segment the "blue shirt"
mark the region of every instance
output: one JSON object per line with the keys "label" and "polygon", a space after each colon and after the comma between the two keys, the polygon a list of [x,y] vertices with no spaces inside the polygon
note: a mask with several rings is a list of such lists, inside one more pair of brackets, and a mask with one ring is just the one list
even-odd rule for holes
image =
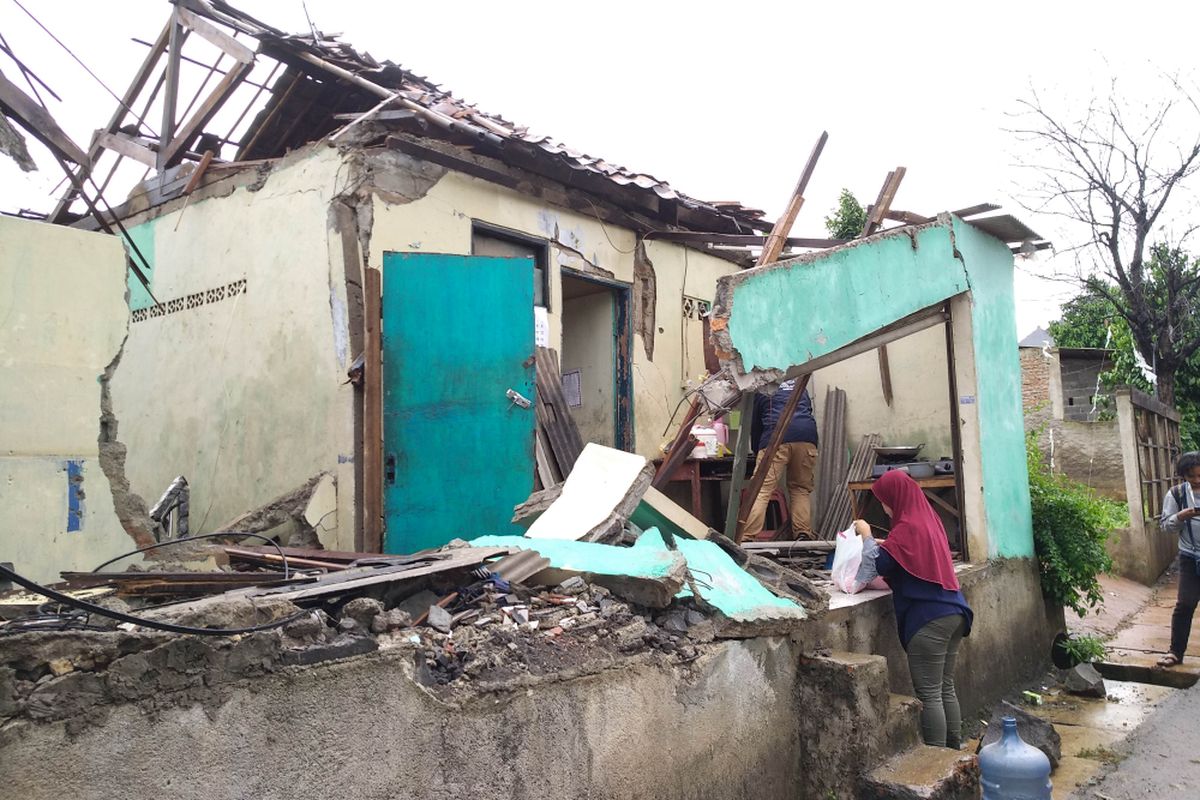
{"label": "blue shirt", "polygon": [[[967,622],[964,636],[969,635],[973,620],[973,613],[960,590],[947,590],[940,585],[915,577],[908,572],[872,538],[864,539],[863,560],[865,568],[870,561],[874,566],[874,571],[885,579],[891,589],[899,636],[905,650],[913,636],[926,624],[936,619],[956,614],[962,614]],[[863,579],[864,571],[860,569],[859,580]]]}
{"label": "blue shirt", "polygon": [[[752,425],[753,440],[756,450],[764,450],[769,443],[795,387],[795,380],[790,380],[782,383],[779,390],[770,397],[760,394],[755,396],[755,413]],[[781,444],[804,442],[818,445],[818,431],[813,412],[811,398],[806,388],[791,418],[782,422],[786,427]]]}

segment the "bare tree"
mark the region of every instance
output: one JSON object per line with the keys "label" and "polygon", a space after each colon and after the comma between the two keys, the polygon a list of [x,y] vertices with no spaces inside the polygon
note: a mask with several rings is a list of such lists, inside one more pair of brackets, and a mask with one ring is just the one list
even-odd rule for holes
{"label": "bare tree", "polygon": [[1193,93],[1177,79],[1168,79],[1167,98],[1140,108],[1122,99],[1113,80],[1109,97],[1094,99],[1079,116],[1049,109],[1035,90],[1022,102],[1021,126],[1013,132],[1036,148],[1037,157],[1025,165],[1038,173],[1037,202],[1025,205],[1031,211],[1067,219],[1083,234],[1065,249],[1075,251],[1080,269],[1076,277],[1088,293],[1107,299],[1128,322],[1139,353],[1155,371],[1160,399],[1174,404],[1176,373],[1200,346],[1200,268],[1186,253],[1186,240],[1200,225],[1190,193],[1193,178],[1200,169],[1200,108]]}

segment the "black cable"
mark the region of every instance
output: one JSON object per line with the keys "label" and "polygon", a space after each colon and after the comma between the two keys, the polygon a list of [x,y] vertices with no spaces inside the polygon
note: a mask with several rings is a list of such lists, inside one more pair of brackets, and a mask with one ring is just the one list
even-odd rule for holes
{"label": "black cable", "polygon": [[90,571],[94,573],[115,562],[128,557],[164,547],[187,542],[219,538],[242,537],[252,537],[266,542],[275,548],[281,559],[284,573],[284,579],[291,578],[291,571],[284,551],[275,541],[263,535],[255,533],[231,532],[200,534],[169,540],[133,550],[109,559]]}
{"label": "black cable", "polygon": [[220,636],[232,636],[268,630],[284,626],[313,612],[309,610],[301,610],[286,617],[258,625],[240,628],[227,629],[201,628],[142,618],[77,599],[24,577],[0,563],[0,575],[29,590],[42,595],[65,605],[122,622],[153,629],[182,634]]}

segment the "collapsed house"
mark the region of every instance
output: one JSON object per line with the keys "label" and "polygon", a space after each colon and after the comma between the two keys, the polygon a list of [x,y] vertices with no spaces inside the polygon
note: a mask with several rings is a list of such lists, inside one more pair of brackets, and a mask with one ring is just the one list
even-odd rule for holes
{"label": "collapsed house", "polygon": [[[960,690],[967,716],[1041,668],[1062,613],[1042,600],[1032,546],[1016,358],[1011,246],[1037,236],[1011,217],[937,216],[849,244],[795,238],[779,264],[744,271],[769,226],[754,209],[688,198],[655,179],[570,150],[461,102],[425,79],[319,36],[288,36],[221,3],[179,2],[118,112],[89,148],[91,177],[102,187],[129,161],[153,171],[113,213],[127,231],[129,316],[95,362],[100,445],[76,444],[71,468],[50,444],[34,452],[63,471],[39,527],[13,527],[47,581],[163,535],[145,502],[187,477],[190,532],[256,532],[307,546],[278,554],[314,572],[295,576],[266,549],[197,553],[210,566],[284,566],[284,579],[254,572],[215,601],[162,612],[185,627],[272,627],[225,640],[132,628],[86,633],[23,632],[0,666],[3,777],[32,798],[52,790],[37,766],[65,747],[90,754],[54,777],[80,797],[166,792],[200,769],[228,792],[282,797],[311,766],[311,731],[337,730],[354,749],[308,782],[306,794],[327,796],[352,781],[367,793],[461,797],[487,785],[516,798],[562,795],[709,797],[859,792],[858,773],[915,743],[915,706],[886,593],[825,597],[814,576],[760,563],[708,531],[645,525],[630,546],[531,538],[513,508],[575,466],[541,416],[548,388],[585,441],[653,457],[677,407],[698,393],[715,410],[794,375],[812,375],[819,416],[835,417],[820,389],[853,395],[842,436],[921,437],[954,467],[928,490],[939,499],[977,625],[960,656]],[[165,123],[153,137],[126,111],[155,106],[154,94],[185,66],[184,37],[217,49],[216,87],[181,115],[164,99]],[[152,774],[95,780],[87,764],[133,753],[149,742],[166,755]],[[102,576],[124,598],[164,597],[197,580],[181,577]],[[111,278],[114,238],[22,221],[19,236],[50,241],[69,235],[97,241]],[[727,568],[740,596],[771,595],[742,617],[712,592]],[[50,220],[92,226],[74,215],[72,189]],[[73,551],[38,538],[64,521]],[[971,769],[951,757],[937,764],[962,783]],[[589,544],[620,562],[607,578]],[[842,503],[869,499],[852,486]],[[795,258],[797,248],[831,248]]]}

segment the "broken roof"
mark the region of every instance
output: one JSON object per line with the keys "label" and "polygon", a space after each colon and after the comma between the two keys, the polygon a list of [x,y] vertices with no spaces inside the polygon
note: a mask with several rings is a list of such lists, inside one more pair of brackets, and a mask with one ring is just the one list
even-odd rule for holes
{"label": "broken roof", "polygon": [[[649,218],[684,228],[746,234],[769,228],[762,211],[727,202],[705,202],[679,192],[660,179],[578,151],[461,100],[428,79],[390,61],[381,61],[317,30],[301,35],[287,34],[219,0],[177,0],[171,16],[107,128],[98,132],[91,149],[93,160],[109,151],[110,173],[127,157],[161,173],[185,160],[199,160],[205,150],[214,150],[215,161],[271,159],[331,134],[357,114],[386,106],[406,113],[389,115],[400,131],[486,156],[592,194]],[[171,90],[171,70],[205,79],[178,122],[172,110],[165,112],[159,133],[146,120],[151,107],[182,104]],[[182,52],[187,37],[214,45],[221,52],[215,65]],[[219,117],[237,117],[224,137],[211,131]],[[60,222],[76,196],[71,191],[50,217]],[[201,97],[213,76],[223,75],[205,98]],[[168,86],[161,99],[156,96],[165,82]],[[145,107],[140,117],[134,109]]]}

